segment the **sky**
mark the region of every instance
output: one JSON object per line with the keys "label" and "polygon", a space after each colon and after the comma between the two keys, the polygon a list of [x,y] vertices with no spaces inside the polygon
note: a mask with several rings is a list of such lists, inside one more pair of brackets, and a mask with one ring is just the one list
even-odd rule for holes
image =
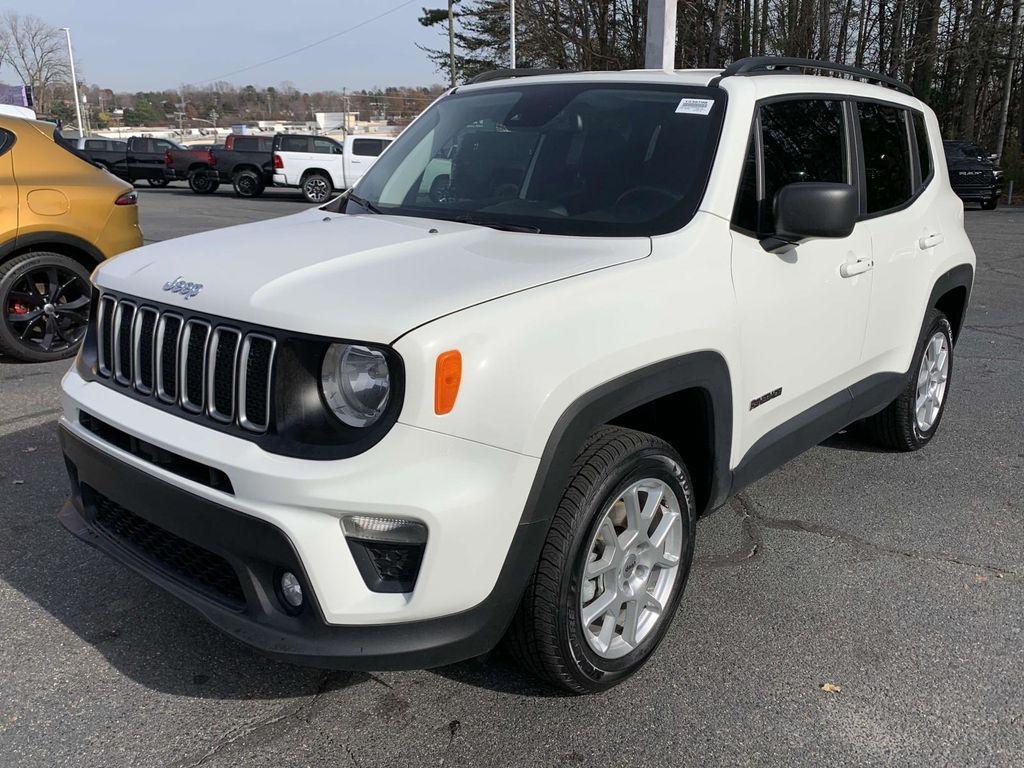
{"label": "sky", "polygon": [[[79,81],[121,91],[159,90],[223,79],[238,85],[275,86],[289,80],[301,91],[373,88],[377,86],[426,86],[445,81],[415,43],[444,48],[448,41],[439,28],[426,29],[417,22],[424,6],[444,5],[443,0],[143,0],[3,0],[2,9],[39,16],[54,27],[70,27]],[[360,27],[296,54],[236,74],[226,75],[287,53],[364,23]],[[0,69],[0,82],[10,80],[14,72],[6,68]],[[393,12],[370,22],[372,18],[395,8]]]}

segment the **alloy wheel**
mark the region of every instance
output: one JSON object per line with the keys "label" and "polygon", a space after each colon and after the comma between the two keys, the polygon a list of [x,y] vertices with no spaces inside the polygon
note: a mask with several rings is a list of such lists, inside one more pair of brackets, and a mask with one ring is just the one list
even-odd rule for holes
{"label": "alloy wheel", "polygon": [[326,200],[331,192],[325,179],[319,176],[313,176],[306,180],[304,187],[305,194],[310,201],[316,203],[320,203]]}
{"label": "alloy wheel", "polygon": [[81,340],[87,329],[90,292],[88,282],[70,270],[54,265],[41,265],[27,271],[14,281],[3,300],[4,320],[11,335],[27,349],[45,352],[60,352],[74,348]]}
{"label": "alloy wheel", "polygon": [[934,427],[939,415],[946,391],[949,373],[949,342],[945,333],[938,331],[930,338],[921,361],[917,382],[915,409],[915,416],[918,429],[923,432],[927,432]]}
{"label": "alloy wheel", "polygon": [[602,658],[615,659],[630,653],[651,634],[663,618],[680,571],[679,566],[684,536],[682,515],[679,501],[670,487],[660,479],[648,478],[634,483],[624,490],[604,511],[589,545],[581,583],[579,613],[584,636],[591,649]]}

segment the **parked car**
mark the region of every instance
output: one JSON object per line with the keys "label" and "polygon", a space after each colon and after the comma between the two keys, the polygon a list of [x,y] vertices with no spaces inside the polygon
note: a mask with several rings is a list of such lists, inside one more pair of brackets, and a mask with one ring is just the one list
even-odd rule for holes
{"label": "parked car", "polygon": [[85,137],[74,140],[74,148],[91,161],[122,179],[132,183],[143,180],[152,186],[161,187],[167,185],[168,181],[164,173],[164,159],[166,151],[181,149],[180,145],[166,139],[143,137],[131,137],[125,141],[96,137]]}
{"label": "parked car", "polygon": [[[890,451],[915,451],[934,439],[949,399],[954,350],[970,296],[976,261],[942,157],[940,129],[933,111],[896,80],[843,65],[768,57],[742,60],[725,69],[492,76],[447,93],[412,123],[354,188],[326,205],[288,217],[152,244],[97,269],[98,312],[75,368],[65,376],[60,436],[73,489],[59,517],[72,532],[177,596],[234,637],[277,657],[320,666],[363,669],[433,667],[480,655],[501,641],[539,677],[576,694],[607,689],[632,675],[656,650],[677,611],[692,563],[697,517],[814,444],[851,424]],[[437,159],[450,160],[450,182],[442,196],[423,191],[422,177]],[[800,75],[797,67],[840,72],[846,78]]]}
{"label": "parked car", "polygon": [[275,137],[273,147],[273,181],[276,186],[298,187],[309,202],[319,204],[326,202],[336,191],[350,188],[366,173],[393,138],[368,135],[348,135],[343,144],[329,137],[281,134]]}
{"label": "parked car", "polygon": [[214,164],[212,151],[218,148],[215,144],[204,144],[166,150],[164,157],[164,174],[167,181],[186,180],[193,191],[200,194],[208,194],[216,191],[219,185],[216,173],[212,171]]}
{"label": "parked car", "polygon": [[[273,183],[272,152],[274,136],[232,135],[227,137],[224,147],[217,147],[210,151],[211,169],[211,178],[217,183],[231,183],[236,194],[242,197],[257,197],[262,194],[265,188]],[[194,191],[203,192],[194,185],[191,185]]]}
{"label": "parked car", "polygon": [[136,204],[137,195],[129,185],[85,161],[59,144],[54,124],[5,116],[0,117],[0,311],[0,353],[20,360],[34,362],[52,361],[74,354],[86,332],[90,304],[90,273],[103,260],[142,244]]}
{"label": "parked car", "polygon": [[962,141],[943,141],[943,148],[952,187],[955,193],[965,202],[979,202],[983,210],[993,210],[997,208],[1002,192],[1003,171],[998,167],[996,155],[991,154],[972,142]]}

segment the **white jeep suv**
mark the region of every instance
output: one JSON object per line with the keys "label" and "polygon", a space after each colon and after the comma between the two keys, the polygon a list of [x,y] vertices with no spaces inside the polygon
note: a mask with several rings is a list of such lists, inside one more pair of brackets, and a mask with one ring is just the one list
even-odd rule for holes
{"label": "white jeep suv", "polygon": [[749,58],[722,70],[607,72],[487,78],[447,92],[406,129],[353,190],[325,206],[289,217],[148,245],[101,266],[94,275],[94,319],[77,363],[65,378],[60,436],[74,493],[59,515],[69,530],[195,607],[221,630],[276,657],[325,667],[391,669],[437,666],[483,654],[503,640],[538,675],[574,693],[607,689],[638,669],[666,635],[692,566],[696,518],[784,461],[853,423],[891,450],[918,450],[934,436],[948,398],[953,350],[970,296],[975,258],[963,226],[963,205],[950,189],[936,117],[902,85],[873,73],[815,62]]}

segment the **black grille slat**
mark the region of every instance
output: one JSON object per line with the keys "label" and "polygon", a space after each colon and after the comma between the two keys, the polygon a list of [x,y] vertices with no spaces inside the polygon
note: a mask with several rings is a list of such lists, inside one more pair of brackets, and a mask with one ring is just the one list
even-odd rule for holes
{"label": "black grille slat", "polygon": [[244,414],[242,425],[255,431],[260,431],[266,428],[269,418],[268,407],[268,397],[270,381],[271,364],[274,348],[274,341],[266,337],[250,334],[246,340],[246,353],[242,364],[244,368]]}
{"label": "black grille slat", "polygon": [[162,399],[172,402],[177,399],[178,391],[178,377],[177,364],[178,342],[182,326],[182,320],[178,316],[165,314],[160,321],[163,323],[160,350],[160,386]]}
{"label": "black grille slat", "polygon": [[123,384],[130,384],[132,380],[132,334],[136,308],[134,304],[122,301],[118,304],[118,308],[115,316],[114,343],[114,377],[117,382]]}
{"label": "black grille slat", "polygon": [[239,332],[232,329],[218,328],[214,335],[214,341],[211,346],[210,377],[210,414],[223,421],[229,421],[234,417],[235,403],[235,381],[237,365],[237,354],[241,336]]}
{"label": "black grille slat", "polygon": [[113,348],[113,325],[116,306],[116,299],[105,295],[100,301],[97,323],[98,323],[98,368],[101,375],[107,376],[111,375],[114,357]]}
{"label": "black grille slat", "polygon": [[206,362],[206,347],[209,336],[210,328],[206,323],[192,320],[186,324],[186,336],[183,345],[180,369],[182,394],[181,401],[184,408],[197,412],[201,411],[204,405]]}
{"label": "black grille slat", "polygon": [[135,514],[83,483],[83,500],[91,510],[97,526],[123,546],[210,597],[236,610],[244,610],[245,596],[236,572],[226,559],[200,546],[186,540]]}
{"label": "black grille slat", "polygon": [[138,311],[138,316],[136,332],[134,364],[135,368],[135,383],[138,390],[146,394],[151,393],[154,385],[154,336],[156,328],[157,312],[151,308],[143,308]]}

